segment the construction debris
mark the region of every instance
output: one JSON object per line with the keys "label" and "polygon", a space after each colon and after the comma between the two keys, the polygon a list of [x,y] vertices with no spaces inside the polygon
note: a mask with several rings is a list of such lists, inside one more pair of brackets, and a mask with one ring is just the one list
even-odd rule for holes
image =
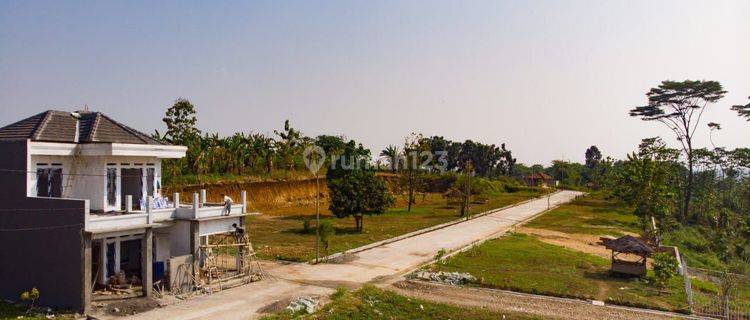
{"label": "construction debris", "polygon": [[437,272],[422,270],[416,272],[411,275],[411,278],[427,281],[431,281],[453,285],[462,285],[476,282],[478,280],[470,274],[466,273],[452,272],[443,272],[441,271]]}
{"label": "construction debris", "polygon": [[308,296],[304,296],[302,297],[298,297],[292,300],[289,305],[286,309],[291,311],[292,313],[296,313],[303,310],[308,314],[314,313],[318,305],[318,303],[316,299],[312,297]]}

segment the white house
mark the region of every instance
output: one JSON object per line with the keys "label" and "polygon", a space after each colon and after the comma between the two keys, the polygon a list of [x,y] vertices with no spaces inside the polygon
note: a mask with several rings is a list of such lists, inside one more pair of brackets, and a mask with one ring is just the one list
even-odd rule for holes
{"label": "white house", "polygon": [[[242,192],[240,203],[233,205],[228,215],[224,206],[207,204],[205,194],[187,195],[192,199],[186,204],[180,203],[180,194],[166,195],[161,194],[161,164],[163,160],[185,157],[186,147],[166,144],[116,121],[99,112],[67,112],[50,110],[0,128],[0,151],[6,158],[0,160],[1,191],[5,191],[0,208],[0,231],[0,241],[3,261],[33,260],[38,262],[0,267],[0,283],[11,284],[0,290],[2,297],[17,297],[19,289],[37,286],[43,293],[42,304],[86,309],[91,302],[93,284],[105,285],[111,275],[121,272],[142,279],[144,295],[150,295],[152,282],[164,278],[172,258],[191,256],[198,260],[198,247],[209,242],[210,235],[235,231],[233,224],[242,225],[246,211],[246,194]],[[56,253],[42,249],[30,252],[24,249],[30,243],[60,245]],[[31,279],[21,273],[32,272],[56,272],[57,278],[42,276]],[[60,276],[77,285],[72,288],[61,288]],[[62,295],[72,295],[81,298],[72,300]],[[46,265],[41,261],[49,261],[54,264]]]}

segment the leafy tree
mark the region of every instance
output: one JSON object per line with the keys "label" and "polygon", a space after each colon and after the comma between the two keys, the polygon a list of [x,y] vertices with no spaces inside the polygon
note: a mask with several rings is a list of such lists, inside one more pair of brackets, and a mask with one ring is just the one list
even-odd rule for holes
{"label": "leafy tree", "polygon": [[587,168],[592,169],[602,160],[602,155],[598,147],[594,145],[593,145],[587,149],[585,153],[585,164]]}
{"label": "leafy tree", "polygon": [[329,191],[329,208],[334,215],[339,218],[354,216],[356,231],[361,232],[363,228],[363,214],[382,214],[387,207],[393,204],[393,199],[389,193],[386,185],[383,181],[376,177],[373,171],[356,164],[369,158],[370,152],[352,140],[347,143],[343,153],[332,165],[331,169],[327,171],[327,183]]}
{"label": "leafy tree", "polygon": [[737,111],[740,116],[743,117],[747,118],[747,121],[750,121],[750,103],[746,104],[748,105],[735,105],[731,107],[732,110]]}
{"label": "leafy tree", "polygon": [[335,234],[335,230],[332,225],[331,221],[322,221],[318,227],[318,234],[320,238],[321,243],[325,252],[328,252],[329,247],[332,239]]}
{"label": "leafy tree", "polygon": [[687,159],[688,171],[683,203],[683,218],[687,218],[689,214],[689,208],[693,189],[694,171],[693,138],[703,113],[707,106],[720,100],[726,93],[719,82],[713,81],[696,81],[686,80],[681,82],[671,81],[664,81],[657,87],[652,89],[647,93],[648,105],[636,107],[630,111],[630,116],[638,117],[646,121],[657,121],[663,124],[673,131],[681,145]]}
{"label": "leafy tree", "polygon": [[669,217],[674,199],[677,193],[673,179],[674,170],[678,155],[678,151],[667,148],[665,143],[656,137],[643,140],[639,148],[639,152],[628,155],[627,160],[622,162],[617,168],[611,177],[614,181],[612,185],[613,193],[634,207],[636,215],[640,218],[643,229],[646,233],[650,233],[650,218],[655,218],[658,224],[658,230],[662,232],[669,223]]}
{"label": "leafy tree", "polygon": [[497,169],[498,173],[502,175],[509,176],[513,174],[514,167],[518,159],[512,157],[512,152],[506,148],[506,144],[502,142],[500,149],[500,155],[499,153],[500,158],[497,164]]}
{"label": "leafy tree", "polygon": [[655,253],[653,257],[653,264],[654,276],[657,283],[662,289],[665,288],[669,280],[676,274],[676,270],[678,266],[677,261],[675,258],[667,253]]}
{"label": "leafy tree", "polygon": [[164,139],[170,143],[178,145],[187,145],[200,135],[200,131],[197,129],[196,124],[197,121],[195,108],[191,102],[183,98],[178,98],[172,106],[167,110],[163,120],[168,130],[165,132]]}
{"label": "leafy tree", "polygon": [[413,205],[416,203],[415,194],[423,185],[423,181],[421,174],[423,169],[422,165],[425,159],[422,158],[422,152],[425,151],[425,145],[421,143],[424,140],[421,134],[412,133],[410,136],[405,139],[402,157],[404,163],[401,169],[401,175],[402,185],[406,185],[407,191],[407,211],[410,212]]}
{"label": "leafy tree", "polygon": [[300,132],[291,127],[289,120],[285,120],[283,130],[281,131],[274,130],[274,133],[279,136],[279,140],[276,141],[276,149],[283,162],[289,170],[293,170],[295,163],[295,157],[301,155],[304,144],[304,140]]}

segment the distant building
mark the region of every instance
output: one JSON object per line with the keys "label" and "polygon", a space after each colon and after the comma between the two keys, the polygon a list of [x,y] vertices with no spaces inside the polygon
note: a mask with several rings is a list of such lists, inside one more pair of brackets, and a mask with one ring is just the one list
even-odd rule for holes
{"label": "distant building", "polygon": [[541,172],[538,172],[527,175],[524,179],[526,184],[530,187],[541,187],[546,188],[552,186],[556,186],[556,180],[552,177],[545,173]]}
{"label": "distant building", "polygon": [[246,195],[243,191],[241,204],[233,205],[229,215],[223,205],[206,203],[205,193],[193,195],[189,203],[181,204],[177,193],[168,198],[161,195],[161,163],[163,159],[177,159],[185,156],[187,147],[166,144],[97,112],[67,112],[49,110],[0,128],[0,248],[0,298],[16,300],[21,292],[36,287],[41,291],[40,305],[84,310],[91,306],[93,289],[111,284],[111,276],[124,275],[141,285],[143,295],[150,295],[153,281],[164,280],[168,282],[166,267],[176,258],[200,261],[198,247],[209,243],[209,237],[235,231],[233,224],[242,225],[246,209]]}

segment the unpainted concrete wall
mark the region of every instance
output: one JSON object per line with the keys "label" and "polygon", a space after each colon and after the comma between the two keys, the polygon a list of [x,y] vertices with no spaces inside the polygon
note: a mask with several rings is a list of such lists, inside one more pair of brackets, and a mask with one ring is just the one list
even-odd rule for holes
{"label": "unpainted concrete wall", "polygon": [[0,141],[0,192],[0,298],[18,300],[20,293],[35,287],[41,292],[39,305],[81,310],[85,302],[83,268],[85,257],[84,243],[85,201],[75,200],[26,197],[27,171],[27,141]]}

